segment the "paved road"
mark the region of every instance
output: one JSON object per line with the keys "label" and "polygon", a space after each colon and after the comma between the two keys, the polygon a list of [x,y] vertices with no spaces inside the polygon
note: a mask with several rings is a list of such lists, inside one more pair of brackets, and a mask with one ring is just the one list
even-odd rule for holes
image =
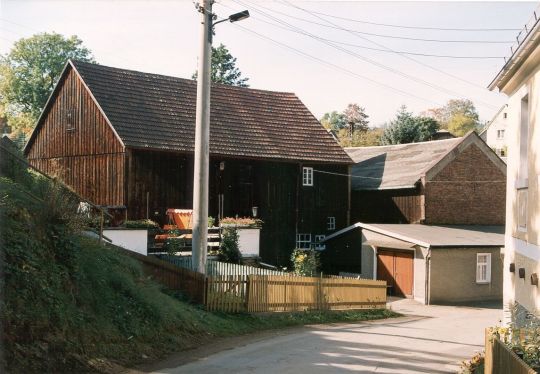
{"label": "paved road", "polygon": [[251,342],[246,345],[220,352],[179,367],[159,370],[159,373],[334,373],[346,372],[369,373],[455,373],[459,366],[460,361],[471,356],[483,348],[484,328],[498,323],[502,310],[495,308],[478,307],[422,306],[411,300],[400,300],[391,303],[392,309],[408,315],[406,317],[365,323],[328,326],[314,326],[285,335],[275,336],[268,339]]}

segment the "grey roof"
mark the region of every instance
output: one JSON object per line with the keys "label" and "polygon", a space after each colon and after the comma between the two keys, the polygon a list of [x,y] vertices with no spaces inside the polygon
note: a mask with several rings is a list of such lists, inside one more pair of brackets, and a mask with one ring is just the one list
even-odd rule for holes
{"label": "grey roof", "polygon": [[500,247],[504,246],[504,226],[464,225],[450,225],[446,226],[415,224],[367,224],[359,222],[331,235],[326,238],[326,240],[331,239],[355,228],[359,228],[418,245],[425,247]]}
{"label": "grey roof", "polygon": [[470,246],[481,247],[493,246],[500,247],[504,246],[504,226],[463,225],[441,226],[437,226],[418,224],[362,224],[358,225],[365,230],[373,231],[394,238],[417,244],[426,247],[466,247]]}
{"label": "grey roof", "polygon": [[351,186],[353,190],[377,190],[407,188],[414,188],[421,177],[443,157],[461,142],[465,138],[455,138],[435,141],[385,146],[365,147],[350,147],[344,149],[356,164],[352,168],[352,181]]}

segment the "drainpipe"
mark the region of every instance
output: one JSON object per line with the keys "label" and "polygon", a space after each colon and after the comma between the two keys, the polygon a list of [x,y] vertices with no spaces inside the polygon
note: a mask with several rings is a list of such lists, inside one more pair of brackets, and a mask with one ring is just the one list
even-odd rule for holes
{"label": "drainpipe", "polygon": [[431,250],[429,247],[428,250],[425,261],[425,267],[426,265],[425,274],[425,305],[430,305],[430,301],[429,292],[430,292],[429,287],[430,269],[431,255]]}

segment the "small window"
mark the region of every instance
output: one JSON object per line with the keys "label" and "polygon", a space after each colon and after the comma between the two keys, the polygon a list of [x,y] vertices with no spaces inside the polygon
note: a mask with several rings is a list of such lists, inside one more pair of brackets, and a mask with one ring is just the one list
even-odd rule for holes
{"label": "small window", "polygon": [[324,239],[325,241],[326,235],[315,235],[315,240],[314,249],[317,250],[325,250],[326,248],[325,244],[323,243]]}
{"label": "small window", "polygon": [[327,230],[330,231],[335,230],[335,217],[327,217]]}
{"label": "small window", "polygon": [[311,245],[311,234],[302,233],[296,235],[296,248],[301,249],[310,249]]}
{"label": "small window", "polygon": [[490,283],[491,279],[491,253],[477,253],[476,281],[478,283]]}
{"label": "small window", "polygon": [[303,177],[302,175],[303,186],[313,186],[313,168],[311,167],[303,167]]}
{"label": "small window", "polygon": [[503,114],[503,118],[506,119],[507,118],[507,114],[505,111]]}
{"label": "small window", "polygon": [[497,138],[500,139],[504,139],[505,130],[497,130]]}

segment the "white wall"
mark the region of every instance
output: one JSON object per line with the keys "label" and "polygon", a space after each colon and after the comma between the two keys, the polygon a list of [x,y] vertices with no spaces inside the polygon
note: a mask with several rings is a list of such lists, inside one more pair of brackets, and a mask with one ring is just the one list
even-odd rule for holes
{"label": "white wall", "polygon": [[259,256],[260,229],[256,228],[238,228],[237,230],[239,237],[239,249],[243,257],[252,257]]}
{"label": "white wall", "polygon": [[[501,157],[500,150],[507,148],[507,130],[508,118],[504,117],[508,115],[508,109],[506,105],[493,119],[485,134],[485,140],[489,147],[496,150],[497,154]],[[501,138],[499,138],[498,134],[500,130],[504,130],[504,136]],[[506,159],[506,156],[503,157]]]}
{"label": "white wall", "polygon": [[148,231],[141,229],[133,230],[135,229],[103,229],[103,235],[111,240],[113,244],[138,253],[145,255],[147,255],[148,239]]}

